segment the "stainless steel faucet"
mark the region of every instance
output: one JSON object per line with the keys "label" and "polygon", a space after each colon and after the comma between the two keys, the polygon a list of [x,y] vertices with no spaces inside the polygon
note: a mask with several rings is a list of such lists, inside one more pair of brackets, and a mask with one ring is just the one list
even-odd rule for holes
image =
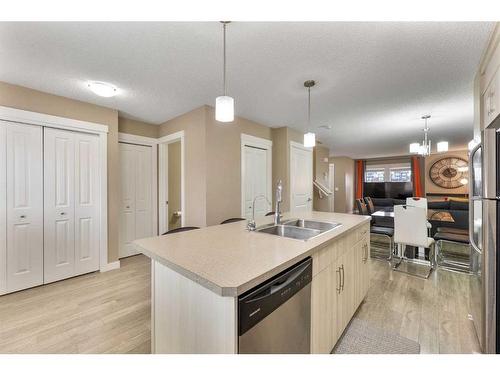
{"label": "stainless steel faucet", "polygon": [[281,222],[281,211],[280,207],[282,202],[282,193],[283,189],[281,180],[279,180],[276,187],[275,200],[275,208],[274,221],[274,225],[279,225]]}
{"label": "stainless steel faucet", "polygon": [[266,200],[270,206],[271,204],[271,203],[268,198],[264,195],[259,195],[254,198],[252,206],[252,219],[248,221],[247,225],[247,229],[251,231],[253,231],[256,229],[255,216],[255,203],[257,199],[262,198],[266,199]]}

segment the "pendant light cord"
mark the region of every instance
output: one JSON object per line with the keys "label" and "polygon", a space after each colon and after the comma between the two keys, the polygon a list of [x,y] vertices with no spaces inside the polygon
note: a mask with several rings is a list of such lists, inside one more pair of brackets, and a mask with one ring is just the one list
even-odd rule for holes
{"label": "pendant light cord", "polygon": [[310,120],[311,104],[311,90],[309,86],[308,89],[308,129],[309,131],[311,127],[310,124]]}
{"label": "pendant light cord", "polygon": [[223,25],[223,84],[224,96],[226,96],[226,28],[227,24],[225,22]]}

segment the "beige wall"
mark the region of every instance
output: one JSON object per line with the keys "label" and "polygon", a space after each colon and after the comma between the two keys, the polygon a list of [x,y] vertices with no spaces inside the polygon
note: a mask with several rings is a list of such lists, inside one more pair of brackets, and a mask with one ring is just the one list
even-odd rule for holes
{"label": "beige wall", "polygon": [[108,262],[118,260],[119,196],[114,193],[120,189],[118,136],[118,112],[115,110],[83,102],[46,93],[2,82],[0,82],[0,105],[25,110],[74,119],[98,123],[107,125],[109,129],[107,146],[108,148],[108,196]]}
{"label": "beige wall", "polygon": [[[328,188],[329,184],[329,149],[326,147],[317,145],[314,149],[313,154],[314,171],[313,172],[314,179],[318,181]],[[330,198],[324,196],[320,200],[318,189],[313,186],[313,206],[314,210],[319,211],[323,211],[327,212],[330,211]]]}
{"label": "beige wall", "polygon": [[334,211],[336,212],[349,213],[353,211],[354,197],[354,179],[355,169],[354,160],[348,157],[330,157],[330,163],[334,164],[334,205]]}
{"label": "beige wall", "polygon": [[214,108],[206,106],[207,174],[207,225],[215,225],[228,218],[241,217],[241,133],[269,140],[271,139],[271,128],[262,125],[237,116],[233,123],[222,123],[215,121]]}
{"label": "beige wall", "polygon": [[185,216],[185,225],[190,226],[206,226],[206,148],[205,123],[206,109],[204,106],[170,120],[160,125],[159,134],[160,137],[180,131],[184,129],[185,134],[184,138],[185,146],[185,203],[186,207],[183,213]]}
{"label": "beige wall", "polygon": [[126,133],[141,136],[153,138],[159,138],[160,126],[130,119],[119,117],[118,120],[118,129],[120,133]]}
{"label": "beige wall", "polygon": [[468,194],[468,185],[463,186],[455,189],[448,189],[442,188],[433,183],[429,176],[429,171],[433,164],[437,161],[445,157],[458,157],[468,161],[468,150],[460,150],[458,151],[451,151],[444,153],[435,154],[425,157],[425,193],[451,194]]}
{"label": "beige wall", "polygon": [[170,230],[181,226],[181,221],[180,217],[174,215],[174,212],[181,211],[181,142],[179,141],[168,145],[168,216],[168,229]]}

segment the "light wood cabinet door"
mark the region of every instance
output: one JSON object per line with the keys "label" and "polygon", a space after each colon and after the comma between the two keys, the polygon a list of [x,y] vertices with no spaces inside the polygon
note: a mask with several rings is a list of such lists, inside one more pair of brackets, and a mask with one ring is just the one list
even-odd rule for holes
{"label": "light wood cabinet door", "polygon": [[337,320],[337,299],[338,293],[336,288],[340,287],[339,275],[332,265],[317,274],[312,280],[311,299],[311,352],[315,354],[329,354],[333,348],[338,338]]}
{"label": "light wood cabinet door", "polygon": [[337,320],[340,335],[348,324],[355,310],[356,300],[356,284],[355,280],[356,268],[356,251],[352,249],[346,252],[342,257],[337,260],[337,265],[340,275],[340,292],[338,296],[338,305],[337,312],[338,316]]}
{"label": "light wood cabinet door", "polygon": [[497,70],[489,84],[485,92],[482,97],[483,119],[484,124],[483,128],[485,128],[495,120],[498,116],[500,112],[500,94],[498,91],[500,88],[500,70]]}

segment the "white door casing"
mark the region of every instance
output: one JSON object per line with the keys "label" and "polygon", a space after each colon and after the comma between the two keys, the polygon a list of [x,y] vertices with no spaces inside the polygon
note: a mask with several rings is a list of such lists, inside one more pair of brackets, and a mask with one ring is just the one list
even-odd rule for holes
{"label": "white door casing", "polygon": [[[269,201],[272,201],[272,141],[245,134],[241,134],[241,215],[246,218],[250,218],[252,214],[252,209],[253,199],[260,194],[266,196]],[[263,216],[271,210],[271,205],[264,199],[257,199],[255,213],[256,217]]]}
{"label": "white door casing", "polygon": [[7,224],[7,216],[6,212],[7,198],[6,168],[6,123],[0,120],[0,295],[6,293],[7,275],[7,256],[6,258],[7,250],[6,232]]}
{"label": "white door casing", "polygon": [[42,155],[42,132],[41,127],[11,123],[2,123],[6,133],[6,172],[7,182],[6,195],[7,199],[6,264],[6,293],[42,284],[43,280],[43,222]]}
{"label": "white door casing", "polygon": [[153,236],[154,232],[152,213],[152,193],[151,186],[153,182],[152,169],[152,147],[125,143],[120,143],[121,183],[121,202],[120,225],[120,241],[119,256],[120,258],[138,254],[132,243],[136,239]]}
{"label": "white door casing", "polygon": [[94,135],[56,129],[44,128],[44,189],[45,193],[44,206],[44,282],[48,283],[99,269],[99,210],[100,204],[99,192],[98,137]]}
{"label": "white door casing", "polygon": [[299,212],[312,211],[313,181],[313,164],[312,149],[303,147],[301,144],[294,142],[290,142],[290,212]]}
{"label": "white door casing", "polygon": [[334,207],[335,193],[335,167],[333,163],[329,163],[329,189],[331,190],[332,194],[330,198],[330,212],[334,212],[335,211]]}

